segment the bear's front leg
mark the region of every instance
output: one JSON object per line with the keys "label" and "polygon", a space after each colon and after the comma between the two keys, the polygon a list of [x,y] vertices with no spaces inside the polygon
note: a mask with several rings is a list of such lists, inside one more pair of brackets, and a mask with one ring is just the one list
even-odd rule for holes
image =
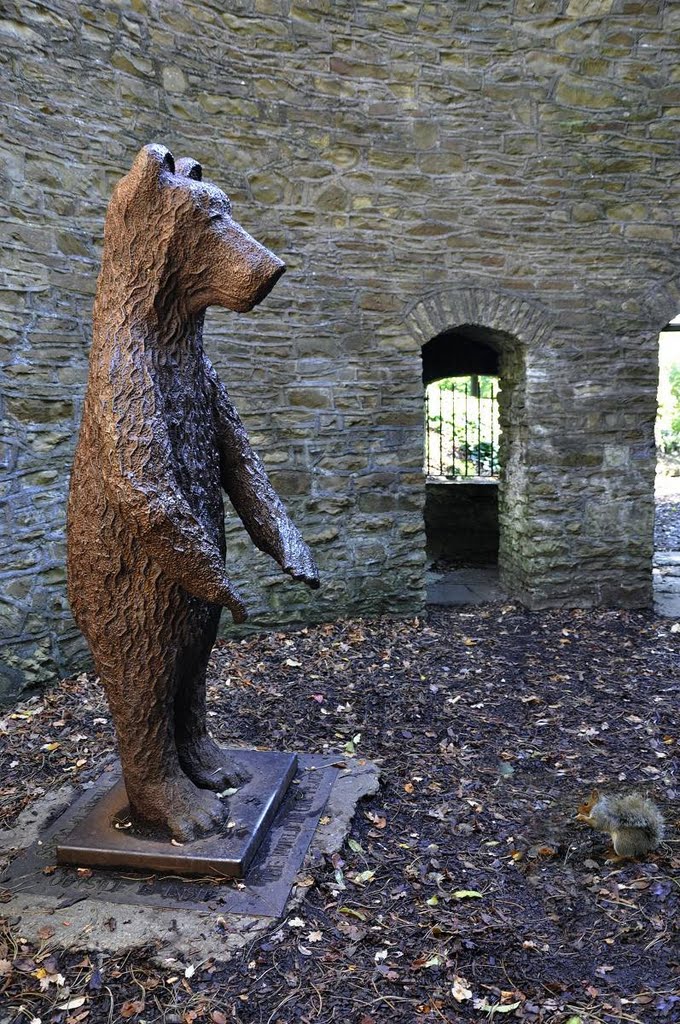
{"label": "bear's front leg", "polygon": [[317,589],[319,585],[318,571],[310,550],[298,530],[291,521],[287,519],[282,523],[277,537],[272,540],[272,552],[273,556],[283,569],[287,573],[296,581],[304,582],[313,589]]}
{"label": "bear's front leg", "polygon": [[311,553],[269,480],[262,462],[251,446],[242,422],[229,397],[228,393],[208,359],[204,355],[204,372],[216,419],[217,432],[216,437],[220,453],[222,485],[251,538],[258,547],[273,558],[294,579],[305,583],[313,589],[319,588],[319,574]]}

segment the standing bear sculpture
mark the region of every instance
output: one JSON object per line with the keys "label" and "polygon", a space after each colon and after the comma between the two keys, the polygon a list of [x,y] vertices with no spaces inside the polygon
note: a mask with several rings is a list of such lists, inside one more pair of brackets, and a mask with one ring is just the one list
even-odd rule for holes
{"label": "standing bear sculpture", "polygon": [[106,217],[102,266],[96,294],[87,391],[70,486],[68,509],[68,593],[75,620],[87,639],[113,716],[131,813],[138,823],[183,842],[217,827],[227,811],[216,793],[241,780],[225,752],[210,738],[206,724],[206,672],[223,605],[238,623],[246,619],[245,604],[225,572],[224,489],[254,543],[294,578],[315,588],[320,584],[314,560],[270,482],[225,389],[202,348],[205,308],[214,305],[247,312],[267,296],[286,266],[232,219],[230,200],[219,188],[202,180],[201,166],[191,158],[176,161],[163,145],[145,145],[113,193]]}

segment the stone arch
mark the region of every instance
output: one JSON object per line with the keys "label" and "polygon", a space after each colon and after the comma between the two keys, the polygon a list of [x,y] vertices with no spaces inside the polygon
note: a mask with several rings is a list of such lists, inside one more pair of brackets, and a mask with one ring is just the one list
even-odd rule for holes
{"label": "stone arch", "polygon": [[645,295],[642,302],[645,317],[658,333],[675,317],[680,314],[680,274],[659,285],[652,287]]}
{"label": "stone arch", "polygon": [[498,351],[501,388],[499,402],[501,429],[501,469],[498,494],[498,514],[500,538],[498,559],[502,583],[510,595],[526,600],[532,588],[527,560],[523,555],[527,540],[527,485],[530,467],[529,462],[530,404],[527,400],[527,368],[534,363],[533,356],[548,343],[554,324],[542,306],[509,292],[470,285],[435,292],[416,302],[406,314],[405,327],[421,352],[436,337],[448,334],[455,345],[455,329],[472,326],[482,330],[479,336]]}
{"label": "stone arch", "polygon": [[526,347],[534,349],[546,342],[553,328],[553,323],[546,311],[539,304],[520,298],[513,293],[472,286],[434,292],[415,303],[406,314],[405,325],[420,348],[438,334],[461,324],[476,324],[491,330],[510,334]]}

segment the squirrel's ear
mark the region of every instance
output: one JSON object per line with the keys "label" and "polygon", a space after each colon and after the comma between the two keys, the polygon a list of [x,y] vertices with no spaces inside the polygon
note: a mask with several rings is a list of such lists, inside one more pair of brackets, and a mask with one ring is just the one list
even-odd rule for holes
{"label": "squirrel's ear", "polygon": [[172,154],[165,146],[158,144],[148,144],[140,150],[132,166],[131,173],[143,181],[158,181],[164,173],[175,174],[175,163]]}
{"label": "squirrel's ear", "polygon": [[599,797],[599,792],[597,789],[593,789],[591,792],[590,798],[592,801],[596,801]]}
{"label": "squirrel's ear", "polygon": [[176,174],[198,181],[202,181],[202,167],[200,163],[192,158],[185,157],[179,159],[176,164]]}

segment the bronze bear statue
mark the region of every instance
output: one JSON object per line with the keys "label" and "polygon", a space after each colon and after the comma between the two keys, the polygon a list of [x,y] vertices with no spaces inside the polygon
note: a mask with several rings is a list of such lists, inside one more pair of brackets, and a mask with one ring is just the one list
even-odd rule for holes
{"label": "bronze bear statue", "polygon": [[230,200],[218,187],[203,181],[200,164],[188,158],[175,162],[165,146],[145,145],[113,193],[106,217],[102,266],[95,300],[87,392],[70,485],[68,509],[68,593],[75,619],[89,644],[114,720],[130,808],[136,821],[183,841],[216,827],[227,811],[217,794],[235,781],[233,765],[206,731],[206,670],[223,605],[238,623],[247,618],[243,601],[225,574],[224,489],[254,542],[295,579],[317,588],[320,580],[312,556],[267,477],[225,389],[203,349],[202,334],[206,307],[216,304],[234,311],[249,311],[269,293],[286,266],[232,219]]}

